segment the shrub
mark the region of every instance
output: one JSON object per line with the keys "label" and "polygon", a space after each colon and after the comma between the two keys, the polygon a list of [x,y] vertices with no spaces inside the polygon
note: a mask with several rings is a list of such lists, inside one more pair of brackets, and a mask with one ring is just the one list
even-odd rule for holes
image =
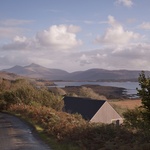
{"label": "shrub", "polygon": [[140,88],[138,89],[137,87],[137,93],[140,97],[141,98],[142,106],[140,106],[140,107],[133,110],[129,110],[125,113],[124,114],[125,121],[124,121],[127,126],[128,124],[128,127],[135,128],[138,130],[138,129],[143,130],[143,132],[145,131],[150,132],[150,77],[146,77],[144,72],[140,72],[142,73],[140,74],[138,79],[139,81]]}
{"label": "shrub", "polygon": [[6,79],[0,79],[0,93],[1,93],[10,89],[11,85],[11,81],[10,81]]}
{"label": "shrub", "polygon": [[85,97],[92,98],[93,99],[97,99],[102,100],[100,99],[105,99],[107,98],[103,96],[96,93],[90,88],[84,87],[85,86],[81,87],[79,94],[80,96]]}
{"label": "shrub", "polygon": [[38,88],[32,85],[29,81],[25,80],[17,80],[12,82],[10,87],[9,90],[6,90],[0,93],[0,101],[1,107],[3,107],[8,108],[10,104],[23,103],[27,105],[39,105],[48,107],[52,107],[54,109],[58,110],[62,110],[64,104],[63,103],[62,97],[49,92],[46,88]]}
{"label": "shrub", "polygon": [[142,129],[144,124],[144,123],[141,113],[142,110],[140,108],[136,108],[132,110],[130,110],[128,109],[127,111],[123,113],[124,119],[124,125],[128,127],[128,128],[135,129]]}
{"label": "shrub", "polygon": [[120,149],[136,149],[139,144],[141,149],[147,148],[150,146],[149,142],[150,138],[149,133],[145,134],[142,132],[133,132],[129,130],[123,126],[118,127],[111,125],[107,125],[95,123],[90,123],[83,120],[81,116],[76,114],[73,115],[62,112],[59,112],[51,108],[46,108],[48,107],[42,106],[36,107],[23,104],[17,105],[19,104],[14,104],[16,105],[11,105],[10,110],[11,112],[19,114],[23,117],[28,119],[32,123],[40,125],[44,130],[43,132],[45,133],[52,138],[52,137],[56,139],[59,143],[63,142],[70,143],[74,143],[74,144],[79,146],[80,148],[79,149],[91,150],[104,149],[109,149],[113,150]]}
{"label": "shrub", "polygon": [[42,127],[43,127],[45,132],[48,134],[53,136],[59,140],[63,140],[67,138],[71,138],[73,129],[77,127],[86,123],[82,118],[81,116],[68,114],[67,113],[55,111],[54,109],[45,107],[46,106],[41,107],[43,106],[36,107],[23,104],[16,104],[10,106],[9,111],[14,112],[21,115],[22,116],[29,119],[36,124],[38,124]]}
{"label": "shrub", "polygon": [[140,72],[142,73],[140,74],[138,79],[140,87],[140,89],[137,89],[138,93],[137,93],[140,97],[142,102],[142,106],[144,110],[145,111],[141,112],[143,116],[143,118],[150,126],[150,77],[146,77],[144,72]]}

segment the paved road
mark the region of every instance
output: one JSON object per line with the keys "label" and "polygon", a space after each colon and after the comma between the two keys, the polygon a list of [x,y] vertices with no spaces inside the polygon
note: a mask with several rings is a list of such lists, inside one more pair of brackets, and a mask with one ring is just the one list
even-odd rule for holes
{"label": "paved road", "polygon": [[37,137],[32,133],[32,129],[26,124],[16,117],[7,114],[1,113],[0,114],[0,150],[50,150],[50,148]]}

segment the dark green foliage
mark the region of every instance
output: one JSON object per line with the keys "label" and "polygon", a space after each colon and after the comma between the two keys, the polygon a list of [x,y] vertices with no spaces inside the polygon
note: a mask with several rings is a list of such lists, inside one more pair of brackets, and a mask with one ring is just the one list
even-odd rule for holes
{"label": "dark green foliage", "polygon": [[125,121],[124,119],[124,124],[129,128],[136,129],[136,131],[141,131],[141,129],[143,133],[150,134],[150,77],[146,77],[144,72],[142,71],[138,79],[140,88],[139,89],[137,88],[138,93],[137,93],[141,99],[142,104],[143,105],[138,108],[133,109],[135,110],[129,110],[123,114]]}
{"label": "dark green foliage", "polygon": [[141,109],[140,108],[136,108],[132,110],[128,110],[125,112],[123,114],[125,121],[124,119],[124,124],[129,128],[136,129],[140,129],[138,128],[142,129],[144,124],[144,121],[142,117]]}
{"label": "dark green foliage", "polygon": [[143,114],[143,118],[145,121],[150,123],[150,77],[146,77],[144,72],[142,71],[138,79],[140,87],[140,89],[137,89],[138,93],[139,97],[140,96],[142,103],[142,108],[144,109],[142,113]]}

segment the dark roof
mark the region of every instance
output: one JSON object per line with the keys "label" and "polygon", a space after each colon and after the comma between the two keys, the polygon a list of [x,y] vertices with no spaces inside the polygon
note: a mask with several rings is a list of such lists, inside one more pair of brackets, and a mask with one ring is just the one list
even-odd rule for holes
{"label": "dark roof", "polygon": [[64,97],[64,111],[66,111],[66,112],[74,114],[75,113],[81,114],[83,118],[87,120],[91,120],[92,118],[95,114],[101,107],[106,101],[104,100],[96,100],[87,98],[71,97]]}

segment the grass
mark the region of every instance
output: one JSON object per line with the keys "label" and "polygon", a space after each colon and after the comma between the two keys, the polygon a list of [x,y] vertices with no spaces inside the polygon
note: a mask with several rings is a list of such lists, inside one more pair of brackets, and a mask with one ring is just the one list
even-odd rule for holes
{"label": "grass", "polygon": [[130,110],[135,108],[141,106],[141,100],[139,99],[127,99],[121,100],[123,99],[119,100],[121,99],[114,99],[112,100],[108,100],[109,104],[123,117],[123,113],[125,112],[129,109]]}
{"label": "grass", "polygon": [[126,99],[126,100],[112,101],[111,100],[111,104],[117,104],[115,105],[122,107],[120,108],[134,109],[135,107],[139,107],[141,104],[141,100],[139,99]]}

